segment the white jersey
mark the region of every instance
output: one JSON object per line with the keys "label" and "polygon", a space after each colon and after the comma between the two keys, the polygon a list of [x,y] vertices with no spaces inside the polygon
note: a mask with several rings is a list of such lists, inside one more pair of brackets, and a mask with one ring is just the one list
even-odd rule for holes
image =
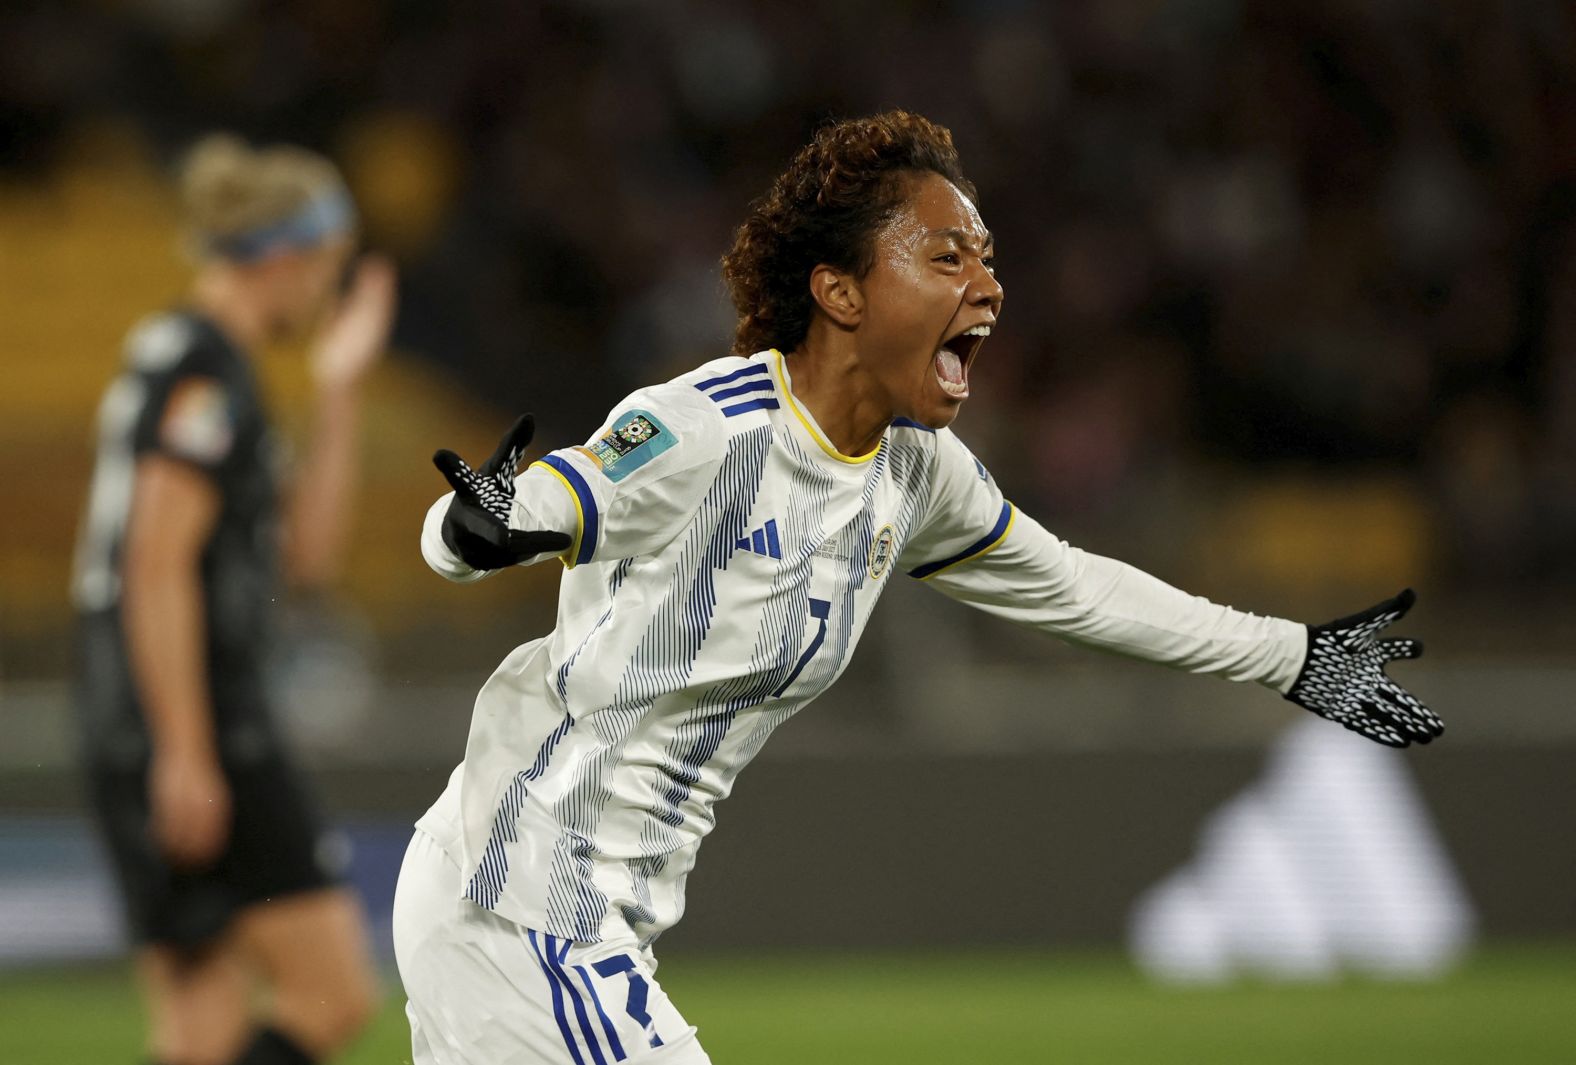
{"label": "white jersey", "polygon": [[[554,631],[511,652],[477,695],[466,753],[444,794],[419,824],[459,861],[466,898],[518,924],[580,943],[616,938],[648,944],[682,916],[686,875],[736,777],[778,726],[830,686],[843,670],[886,583],[905,574],[979,608],[1069,639],[1181,668],[1288,689],[1303,661],[1307,631],[1299,624],[1237,612],[1178,591],[1128,566],[1069,547],[1007,502],[985,468],[952,433],[898,420],[869,455],[840,455],[793,395],[786,359],[775,351],[720,360],[628,397],[586,446],[555,450],[518,477],[513,526],[572,534]],[[455,581],[477,577],[440,539],[446,496],[427,515],[422,552],[434,569]]]}

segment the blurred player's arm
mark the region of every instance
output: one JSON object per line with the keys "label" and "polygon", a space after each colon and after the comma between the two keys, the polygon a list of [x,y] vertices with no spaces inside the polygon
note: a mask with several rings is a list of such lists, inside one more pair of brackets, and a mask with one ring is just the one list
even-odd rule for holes
{"label": "blurred player's arm", "polygon": [[383,258],[368,257],[358,265],[349,290],[312,346],[312,374],[315,390],[312,428],[304,458],[292,481],[284,521],[283,563],[286,581],[294,588],[310,591],[326,587],[336,579],[349,531],[359,473],[359,430],[363,381],[385,352],[395,306],[395,275],[393,266]]}
{"label": "blurred player's arm", "polygon": [[217,520],[221,503],[219,491],[207,474],[184,462],[158,454],[147,454],[137,460],[134,497],[124,546],[122,612],[132,672],[152,743],[149,785],[153,833],[165,852],[178,863],[199,866],[216,855],[228,833],[231,797],[219,764],[206,672],[206,634],[200,566],[202,554]]}

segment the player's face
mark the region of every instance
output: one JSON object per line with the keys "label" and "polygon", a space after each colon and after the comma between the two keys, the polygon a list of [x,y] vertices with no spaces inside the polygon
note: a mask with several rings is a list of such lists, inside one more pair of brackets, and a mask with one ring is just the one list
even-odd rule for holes
{"label": "player's face", "polygon": [[272,258],[273,331],[278,337],[298,334],[314,325],[331,302],[353,250],[352,238],[345,235],[334,237],[316,246],[283,252]]}
{"label": "player's face", "polygon": [[992,268],[993,242],[972,201],[942,176],[928,172],[912,182],[910,194],[898,212],[877,235],[874,266],[859,283],[866,306],[858,329],[860,359],[885,393],[894,414],[936,429],[951,423],[969,393],[969,371],[1000,312],[1004,294]]}

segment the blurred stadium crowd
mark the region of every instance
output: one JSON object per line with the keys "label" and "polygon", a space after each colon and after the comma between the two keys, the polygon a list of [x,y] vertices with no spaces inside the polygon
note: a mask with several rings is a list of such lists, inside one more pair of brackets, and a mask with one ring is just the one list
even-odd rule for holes
{"label": "blurred stadium crowd", "polygon": [[[491,407],[478,428],[534,408],[546,442],[583,437],[623,392],[725,351],[733,323],[716,265],[744,208],[821,119],[901,104],[952,126],[995,233],[1009,304],[959,428],[1021,505],[1070,538],[1216,597],[1314,616],[1417,582],[1452,602],[1541,600],[1561,620],[1576,566],[1576,18],[1560,0],[1282,4],[1253,0],[1130,0],[1078,3],[665,4],[595,0],[535,4],[169,0],[61,5],[23,0],[0,14],[0,200],[88,186],[117,226],[151,213],[103,191],[156,185],[185,144],[214,127],[324,148],[345,165],[371,241],[402,261],[400,347]],[[70,296],[4,357],[58,366],[32,337],[72,316],[101,314],[105,339],[122,334],[132,315]],[[114,356],[107,342],[72,380],[64,410],[85,420]],[[24,320],[41,265],[20,251],[4,272]],[[19,492],[36,474],[36,454],[8,442],[7,477]],[[411,444],[412,467],[385,474],[415,486],[432,439]],[[64,491],[49,520],[69,520],[80,496]],[[20,386],[4,406],[13,413],[33,401]],[[48,580],[63,582],[63,551]]]}

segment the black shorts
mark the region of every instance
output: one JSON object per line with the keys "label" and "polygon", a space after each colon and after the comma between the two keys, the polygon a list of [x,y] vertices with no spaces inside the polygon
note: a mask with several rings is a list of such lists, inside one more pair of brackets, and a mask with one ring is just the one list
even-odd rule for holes
{"label": "black shorts", "polygon": [[338,882],[345,863],[345,845],[323,831],[308,793],[291,765],[280,755],[271,756],[242,765],[225,765],[225,773],[232,792],[232,819],[225,849],[213,864],[199,871],[173,870],[150,834],[146,763],[138,768],[88,767],[91,803],[109,850],[125,900],[128,926],[135,941],[193,949],[217,937],[241,909],[273,899],[332,886]]}

